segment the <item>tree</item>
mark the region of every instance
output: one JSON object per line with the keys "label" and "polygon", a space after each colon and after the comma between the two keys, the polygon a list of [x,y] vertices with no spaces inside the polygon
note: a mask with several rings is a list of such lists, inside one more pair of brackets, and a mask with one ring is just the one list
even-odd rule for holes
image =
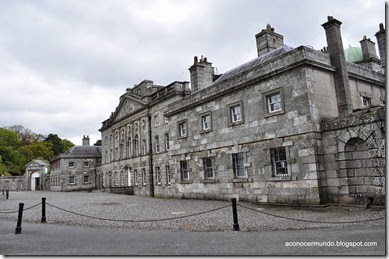
{"label": "tree", "polygon": [[47,138],[43,141],[46,142],[48,142],[52,144],[52,148],[54,155],[58,155],[62,153],[63,153],[63,147],[61,143],[61,138],[59,138],[57,134],[49,134]]}
{"label": "tree", "polygon": [[33,132],[29,129],[25,128],[21,125],[15,125],[6,127],[5,128],[14,132],[18,134],[19,135],[20,145],[21,146],[28,145],[34,142],[35,141],[42,141],[44,140],[44,136],[42,134],[38,134]]}
{"label": "tree", "polygon": [[15,148],[19,145],[19,137],[18,133],[12,131],[7,129],[1,128],[0,129],[0,146],[6,146],[10,147]]}
{"label": "tree", "polygon": [[93,145],[96,146],[102,146],[102,141],[101,140],[97,140],[95,144]]}
{"label": "tree", "polygon": [[62,139],[61,142],[62,147],[62,151],[61,153],[65,152],[72,147],[75,146],[72,142],[66,139]]}
{"label": "tree", "polygon": [[52,143],[48,142],[38,142],[38,141],[26,146],[22,146],[24,147],[19,148],[19,152],[23,155],[24,159],[24,164],[26,164],[30,161],[34,159],[37,159],[49,161],[53,156]]}

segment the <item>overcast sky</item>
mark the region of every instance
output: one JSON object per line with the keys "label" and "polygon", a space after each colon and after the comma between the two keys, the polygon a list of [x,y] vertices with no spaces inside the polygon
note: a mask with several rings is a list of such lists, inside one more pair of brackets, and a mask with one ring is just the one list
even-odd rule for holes
{"label": "overcast sky", "polygon": [[343,46],[358,46],[364,35],[376,42],[375,34],[378,30],[379,23],[385,23],[385,2],[381,0],[328,0],[324,1],[284,0],[261,1],[257,0],[222,0],[166,1],[102,0],[22,1],[0,0],[0,127],[19,124],[37,133],[47,134],[54,133],[80,146],[82,135],[90,135],[92,144],[100,137],[101,122],[109,117],[118,104],[120,95],[124,93],[126,88],[131,87],[145,79],[153,80],[155,84],[166,85],[174,81],[189,81],[189,67],[193,62],[193,56],[204,55],[222,73],[256,57],[255,34],[261,31],[269,22],[284,38],[284,43],[292,47],[308,45],[320,50],[327,43],[322,25],[330,14],[342,22]]}

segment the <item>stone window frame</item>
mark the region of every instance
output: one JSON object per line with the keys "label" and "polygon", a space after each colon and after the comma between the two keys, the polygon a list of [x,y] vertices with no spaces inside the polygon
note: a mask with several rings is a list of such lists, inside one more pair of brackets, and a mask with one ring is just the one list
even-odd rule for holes
{"label": "stone window frame", "polygon": [[75,168],[75,162],[73,161],[69,161],[68,164],[68,168]]}
{"label": "stone window frame", "polygon": [[136,169],[133,170],[134,178],[134,186],[138,186],[137,177],[138,179],[138,170]]}
{"label": "stone window frame", "polygon": [[[214,164],[215,164],[214,157],[203,157],[202,160],[203,164],[204,180],[215,180],[215,168]],[[212,177],[209,177],[207,174],[207,170],[205,170],[210,168],[212,172]],[[211,167],[206,167],[205,161],[208,160],[211,162]]]}
{"label": "stone window frame", "polygon": [[155,166],[155,173],[156,185],[162,185],[162,175],[160,166]]}
{"label": "stone window frame", "polygon": [[75,185],[76,184],[75,177],[76,176],[69,176],[68,180],[68,184],[71,185]]}
{"label": "stone window frame", "polygon": [[159,153],[161,152],[160,145],[160,139],[158,135],[156,135],[155,137],[154,135],[155,145],[155,153]]}
{"label": "stone window frame", "polygon": [[169,118],[166,116],[164,116],[164,122],[166,125],[169,121]]}
{"label": "stone window frame", "polygon": [[[189,167],[188,163],[189,164],[188,160],[181,160],[180,163],[180,177],[181,181],[189,181],[190,179],[189,171]],[[184,171],[185,173],[183,166],[184,162],[186,165],[186,173],[187,177],[185,179],[184,176]]]}
{"label": "stone window frame", "polygon": [[[291,164],[296,162],[296,160],[291,154],[290,149],[293,145],[293,143],[290,145],[276,145],[272,146],[269,148],[264,149],[267,159],[264,164],[264,166],[269,166],[270,168],[270,174],[268,177],[267,181],[288,181],[292,180],[292,166]],[[285,148],[286,156],[287,169],[288,175],[282,176],[283,175],[274,176],[273,169],[271,154],[271,149],[276,149],[278,148]]]}
{"label": "stone window frame", "polygon": [[89,167],[90,162],[88,161],[84,161],[83,164],[84,169],[85,168],[89,168],[90,166]]}
{"label": "stone window frame", "polygon": [[[231,164],[232,166],[234,179],[248,179],[248,172],[246,166],[246,156],[245,152],[241,151],[240,152],[232,153],[231,156]],[[234,156],[237,156],[238,154],[242,154],[243,158],[243,162],[242,164],[244,175],[242,176],[237,175],[236,168],[234,166]]]}
{"label": "stone window frame", "polygon": [[154,118],[154,126],[157,127],[160,125],[159,119],[159,115],[157,114],[158,115],[154,115],[153,120]]}
{"label": "stone window frame", "polygon": [[[366,96],[361,96],[362,109],[363,108],[367,108],[371,107],[371,98]],[[365,105],[365,101],[367,104],[368,105]]]}
{"label": "stone window frame", "polygon": [[[83,184],[90,184],[91,183],[90,179],[90,175],[84,175],[83,178]],[[88,179],[87,180],[87,181],[84,180]]]}
{"label": "stone window frame", "polygon": [[[186,119],[182,120],[177,122],[177,130],[178,134],[177,134],[179,139],[187,138],[188,136],[188,120]],[[185,124],[186,130],[185,134],[180,134],[182,133],[180,127],[181,124]]]}
{"label": "stone window frame", "polygon": [[170,135],[169,133],[165,133],[164,135],[165,137],[164,141],[165,139],[165,151],[171,150],[169,149],[171,148],[170,141]]}
{"label": "stone window frame", "polygon": [[[263,103],[264,107],[265,114],[265,118],[282,114],[286,113],[285,112],[285,107],[283,89],[281,86],[280,88],[274,89],[263,93],[264,99]],[[270,97],[277,94],[280,94],[280,99],[281,97],[280,103],[281,109],[273,112],[271,111],[269,111],[269,97]]]}
{"label": "stone window frame", "polygon": [[142,184],[144,188],[147,184],[146,181],[146,169],[144,168],[142,168]]}
{"label": "stone window frame", "polygon": [[166,163],[165,167],[166,175],[166,185],[170,185],[171,183],[171,179],[172,175],[171,171],[171,167],[169,163]]}
{"label": "stone window frame", "polygon": [[[206,112],[204,112],[200,114],[199,113],[200,119],[200,133],[205,133],[213,131],[212,114],[212,112],[210,111]],[[206,116],[209,116],[210,118],[210,127],[206,129],[204,129],[203,118],[204,117]]]}
{"label": "stone window frame", "polygon": [[[287,151],[286,147],[284,147],[280,146],[282,147],[271,148],[269,149],[270,153],[272,177],[287,177],[290,175],[290,171],[288,169],[288,164]],[[277,163],[279,163],[283,166],[281,167],[286,169],[286,174],[278,174],[277,171],[278,166]],[[276,151],[278,158],[280,155],[280,151],[283,151],[283,156],[284,154],[285,158],[284,160],[279,159],[275,161]]]}
{"label": "stone window frame", "polygon": [[[229,127],[242,124],[244,123],[244,112],[243,101],[239,101],[232,103],[227,106],[228,110],[228,125]],[[232,113],[231,115],[232,108],[238,107],[239,105],[240,107],[240,115],[241,119],[238,121],[232,121]]]}

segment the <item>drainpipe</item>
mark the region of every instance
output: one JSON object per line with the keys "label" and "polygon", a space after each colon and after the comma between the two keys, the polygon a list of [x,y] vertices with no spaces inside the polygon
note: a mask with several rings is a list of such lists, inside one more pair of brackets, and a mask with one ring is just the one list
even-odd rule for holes
{"label": "drainpipe", "polygon": [[150,188],[150,196],[153,197],[154,197],[154,188],[153,171],[153,155],[152,138],[152,134],[151,119],[151,115],[148,115],[149,136],[149,170]]}

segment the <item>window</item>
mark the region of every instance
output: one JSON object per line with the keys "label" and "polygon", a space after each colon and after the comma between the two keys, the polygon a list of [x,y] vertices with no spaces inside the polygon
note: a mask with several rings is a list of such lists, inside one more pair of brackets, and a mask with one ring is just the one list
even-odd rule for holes
{"label": "window", "polygon": [[362,107],[367,107],[371,106],[371,99],[367,97],[361,97],[362,99]]}
{"label": "window", "polygon": [[202,115],[201,118],[201,128],[204,132],[205,131],[211,130],[211,115],[209,112],[208,114]]}
{"label": "window", "polygon": [[182,121],[178,123],[179,138],[180,137],[186,137],[187,135],[187,124],[186,120],[184,121]]}
{"label": "window", "polygon": [[138,170],[134,169],[134,182],[135,186],[138,186],[138,182],[137,180],[138,174],[137,176],[137,171]]}
{"label": "window", "polygon": [[185,159],[184,161],[180,161],[180,166],[181,176],[181,180],[189,180],[188,167],[188,163]]}
{"label": "window", "polygon": [[90,180],[88,175],[85,175],[83,178],[84,185],[86,183],[90,183]]}
{"label": "window", "polygon": [[168,163],[166,166],[166,171],[167,183],[168,185],[171,184],[171,177],[170,166]]}
{"label": "window", "polygon": [[142,143],[143,151],[143,155],[146,155],[147,153],[147,144],[146,140],[143,140]]}
{"label": "window", "polygon": [[84,167],[89,167],[89,162],[88,161],[84,161]]}
{"label": "window", "polygon": [[231,107],[230,108],[231,122],[233,123],[241,121],[241,106],[239,105]]}
{"label": "window", "polygon": [[169,134],[167,134],[169,133],[165,134],[165,149],[167,152],[170,148],[170,143]]}
{"label": "window", "polygon": [[210,158],[203,158],[203,167],[204,175],[204,179],[214,179],[213,169],[212,164],[212,159]]}
{"label": "window", "polygon": [[120,171],[119,180],[120,178],[120,185],[122,185],[123,187],[124,183],[123,171]]}
{"label": "window", "polygon": [[160,151],[159,136],[155,136],[155,152],[157,153],[161,152]]}
{"label": "window", "polygon": [[267,96],[267,98],[268,112],[271,113],[275,112],[280,111],[282,110],[281,99],[281,93],[279,92],[277,92]]}
{"label": "window", "polygon": [[127,148],[127,153],[128,151],[127,156],[127,157],[131,157],[131,138],[128,139]]}
{"label": "window", "polygon": [[142,170],[142,183],[145,187],[146,185],[146,172],[144,168]]}
{"label": "window", "polygon": [[105,161],[107,164],[108,160],[108,151],[105,151]]}
{"label": "window", "polygon": [[288,174],[286,156],[286,152],[285,147],[280,147],[282,148],[275,148],[270,150],[271,152],[271,160],[273,176],[287,176]]}
{"label": "window", "polygon": [[157,184],[161,184],[161,174],[160,167],[155,167],[156,181]]}
{"label": "window", "polygon": [[164,117],[164,123],[167,124],[169,120],[168,117]]}
{"label": "window", "polygon": [[136,134],[134,141],[134,155],[137,156],[139,151],[139,139],[137,135]]}
{"label": "window", "polygon": [[235,178],[245,178],[247,177],[246,174],[244,167],[244,153],[235,153],[237,154],[232,154],[233,169]]}
{"label": "window", "polygon": [[105,145],[109,144],[108,143],[108,138],[109,137],[105,136]]}
{"label": "window", "polygon": [[75,177],[74,176],[70,176],[69,179],[69,184],[75,184]]}
{"label": "window", "polygon": [[69,168],[74,168],[74,164],[75,165],[73,161],[69,162],[68,166],[69,164]]}
{"label": "window", "polygon": [[155,126],[159,126],[159,117],[160,116],[156,115],[154,117],[154,122]]}
{"label": "window", "polygon": [[240,124],[244,122],[243,111],[243,102],[241,101],[239,102],[238,102],[228,105],[229,119],[228,117],[229,126],[234,126],[232,125]]}

